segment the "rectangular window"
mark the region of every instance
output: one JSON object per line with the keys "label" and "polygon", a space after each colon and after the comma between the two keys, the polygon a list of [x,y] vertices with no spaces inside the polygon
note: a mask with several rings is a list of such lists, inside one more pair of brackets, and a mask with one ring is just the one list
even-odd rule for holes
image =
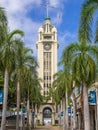
{"label": "rectangular window", "polygon": [[43,73],[44,83],[44,87],[48,87],[46,88],[50,87],[51,83],[51,52],[44,52],[44,54],[42,55],[44,55],[43,68]]}
{"label": "rectangular window", "polygon": [[45,35],[47,36],[44,36],[44,39],[51,39],[51,36],[47,35],[49,36]]}

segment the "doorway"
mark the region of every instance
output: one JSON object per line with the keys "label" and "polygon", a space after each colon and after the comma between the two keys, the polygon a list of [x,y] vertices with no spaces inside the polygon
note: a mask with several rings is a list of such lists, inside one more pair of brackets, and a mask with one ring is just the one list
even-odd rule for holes
{"label": "doorway", "polygon": [[51,108],[47,107],[43,109],[43,123],[44,125],[49,124],[53,123],[52,122],[52,112]]}

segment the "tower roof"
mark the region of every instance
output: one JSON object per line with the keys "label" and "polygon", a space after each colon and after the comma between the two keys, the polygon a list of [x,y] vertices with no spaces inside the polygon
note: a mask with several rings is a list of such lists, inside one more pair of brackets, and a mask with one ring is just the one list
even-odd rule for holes
{"label": "tower roof", "polygon": [[50,17],[46,17],[45,19],[45,23],[47,23],[51,24],[51,18]]}
{"label": "tower roof", "polygon": [[52,31],[53,32],[57,32],[57,30],[53,24],[51,22],[51,18],[50,17],[46,17],[44,22],[39,29],[38,32],[45,32],[43,31],[47,30],[48,27],[48,32],[50,29],[50,33]]}
{"label": "tower roof", "polygon": [[45,20],[49,20],[50,22],[51,18],[50,17],[46,17]]}

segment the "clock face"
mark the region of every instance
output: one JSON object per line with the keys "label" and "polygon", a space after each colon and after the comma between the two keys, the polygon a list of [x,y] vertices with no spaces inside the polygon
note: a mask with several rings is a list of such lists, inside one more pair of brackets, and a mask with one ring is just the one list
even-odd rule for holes
{"label": "clock face", "polygon": [[50,50],[51,49],[51,45],[48,43],[47,42],[44,46],[45,51],[46,50]]}

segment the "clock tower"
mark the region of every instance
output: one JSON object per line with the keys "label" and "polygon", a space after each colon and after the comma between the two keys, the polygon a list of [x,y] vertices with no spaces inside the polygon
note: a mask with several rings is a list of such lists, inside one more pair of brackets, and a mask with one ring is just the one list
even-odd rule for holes
{"label": "clock tower", "polygon": [[[52,24],[50,18],[46,18],[42,26],[39,28],[38,33],[38,39],[36,44],[38,52],[38,63],[39,67],[38,68],[38,77],[42,79],[41,86],[42,88],[41,93],[45,99],[49,96],[49,88],[52,87],[53,80],[53,76],[57,71],[57,61],[58,43],[57,34],[57,30]],[[57,111],[55,103],[54,103],[52,98],[47,101],[45,100],[42,105],[41,105],[38,113],[37,114],[38,121],[40,124],[44,124],[48,122],[51,122],[51,124],[56,124],[54,123],[58,120],[57,117]]]}

